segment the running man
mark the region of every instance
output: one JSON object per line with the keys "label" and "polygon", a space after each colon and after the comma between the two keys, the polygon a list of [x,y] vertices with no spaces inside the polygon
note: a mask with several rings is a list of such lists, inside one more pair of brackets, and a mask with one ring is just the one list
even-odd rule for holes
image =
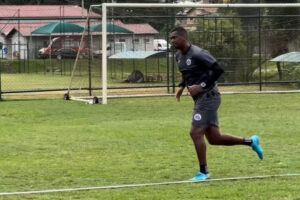
{"label": "running man", "polygon": [[226,134],[221,134],[219,128],[218,117],[217,112],[221,102],[221,96],[216,83],[218,79],[224,71],[219,65],[214,57],[208,52],[192,44],[188,41],[187,32],[183,27],[176,27],[171,32],[170,36],[172,44],[179,51],[175,54],[179,69],[182,74],[183,81],[179,84],[179,88],[176,93],[176,98],[178,102],[186,86],[194,101],[194,110],[192,122],[192,126],[190,132],[191,137],[195,146],[200,168],[200,172],[196,174],[197,175],[190,180],[197,181],[203,180],[211,178],[207,166],[206,155],[206,145],[204,135],[211,145],[223,145],[227,146],[236,145],[246,145],[251,147],[257,154],[260,159],[263,160],[263,150],[259,144],[259,136],[253,136],[250,138],[241,138]]}

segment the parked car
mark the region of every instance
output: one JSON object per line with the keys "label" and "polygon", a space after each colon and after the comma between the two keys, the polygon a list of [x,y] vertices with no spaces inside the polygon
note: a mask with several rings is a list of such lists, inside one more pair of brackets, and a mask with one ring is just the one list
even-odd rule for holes
{"label": "parked car", "polygon": [[77,51],[73,50],[75,49],[66,48],[62,48],[52,53],[52,57],[55,57],[60,60],[64,58],[73,58],[75,59],[77,55]]}
{"label": "parked car", "polygon": [[[75,51],[75,56],[78,51],[79,51],[80,39],[82,39],[78,36],[65,36],[63,37],[59,37],[53,38],[49,45],[45,48],[41,48],[39,51],[39,57],[42,58],[49,58],[50,56],[60,58],[60,55],[64,55],[65,53],[65,57],[73,57]],[[80,50],[80,54],[85,56],[88,52],[87,40],[84,40],[84,44],[82,49]]]}

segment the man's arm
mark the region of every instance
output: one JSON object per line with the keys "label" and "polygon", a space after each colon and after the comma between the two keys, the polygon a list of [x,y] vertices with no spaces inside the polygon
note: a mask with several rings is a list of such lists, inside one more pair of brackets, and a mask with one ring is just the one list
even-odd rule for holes
{"label": "man's arm", "polygon": [[185,87],[186,87],[186,83],[182,75],[182,82],[177,86],[179,87],[176,92],[175,96],[178,102],[180,101],[180,98],[183,92]]}
{"label": "man's arm", "polygon": [[193,85],[188,87],[189,93],[190,91],[191,96],[193,96],[200,93],[205,91],[207,89],[211,87],[218,79],[224,71],[216,61],[209,69],[210,73],[210,74],[209,78],[205,81],[201,82],[200,85]]}
{"label": "man's arm", "polygon": [[182,80],[178,86],[179,87],[185,88],[186,87],[186,83],[182,74]]}
{"label": "man's arm", "polygon": [[216,62],[211,66],[210,65],[209,72],[210,70],[210,75],[207,80],[201,83],[200,84],[201,87],[205,89],[210,88],[218,79],[220,77],[224,71],[222,67]]}
{"label": "man's arm", "polygon": [[204,50],[201,51],[197,53],[199,54],[194,55],[198,65],[202,67],[205,67],[208,72],[209,72],[209,75],[206,80],[202,80],[204,81],[200,83],[200,86],[204,89],[210,89],[218,79],[224,71],[217,61],[208,51]]}

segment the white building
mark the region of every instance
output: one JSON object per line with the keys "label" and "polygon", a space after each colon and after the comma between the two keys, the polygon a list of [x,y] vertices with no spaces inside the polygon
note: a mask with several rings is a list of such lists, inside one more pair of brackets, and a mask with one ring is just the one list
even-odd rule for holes
{"label": "white building", "polygon": [[[3,44],[3,50],[0,55],[0,58],[15,59],[20,57],[22,59],[31,58],[35,58],[39,49],[42,48],[47,47],[49,43],[50,37],[49,35],[33,35],[31,32],[52,22],[68,22],[84,26],[86,21],[87,11],[78,6],[68,5],[62,6],[58,5],[42,6],[31,5],[19,6],[12,6],[8,5],[4,6],[0,6],[0,40]],[[153,40],[158,37],[158,31],[148,24],[125,24],[118,20],[113,22],[113,23],[129,30],[134,33],[130,34],[108,34],[108,43],[119,42],[125,42],[127,50],[147,50],[145,51],[153,50]],[[94,34],[93,49],[97,49],[101,48],[101,34]],[[55,37],[59,36],[57,33],[50,36]]]}

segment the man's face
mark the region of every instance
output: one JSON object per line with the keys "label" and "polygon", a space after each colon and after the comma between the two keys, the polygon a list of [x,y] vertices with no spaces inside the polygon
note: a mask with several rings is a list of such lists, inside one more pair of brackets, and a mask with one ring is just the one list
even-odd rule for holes
{"label": "man's face", "polygon": [[185,41],[186,43],[186,39],[185,37],[180,35],[175,31],[173,32],[171,32],[170,37],[171,42],[173,46],[177,49],[182,49],[180,48],[184,47]]}

